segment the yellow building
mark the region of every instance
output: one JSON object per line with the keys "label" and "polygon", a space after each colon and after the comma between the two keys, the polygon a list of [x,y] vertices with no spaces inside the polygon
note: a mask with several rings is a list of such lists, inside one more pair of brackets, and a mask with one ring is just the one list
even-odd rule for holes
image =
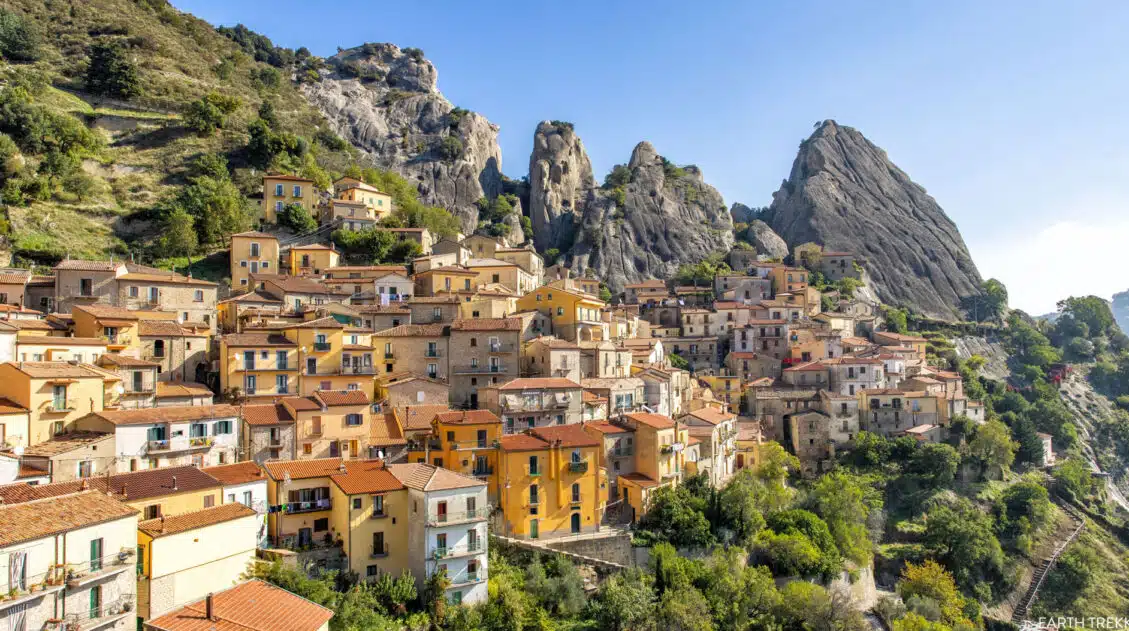
{"label": "yellow building", "polygon": [[16,484],[0,486],[0,499],[6,505],[38,499],[63,496],[89,489],[108,493],[139,512],[142,519],[149,519],[180,514],[221,505],[222,483],[194,466],[179,466],[138,471],[105,476],[101,475],[78,480],[38,485]]}
{"label": "yellow building", "polygon": [[331,246],[320,244],[313,244],[293,247],[289,250],[289,272],[290,276],[309,275],[320,275],[330,268],[337,266],[341,255]]}
{"label": "yellow building", "polygon": [[740,377],[735,375],[708,375],[699,377],[699,381],[705,384],[710,390],[716,400],[723,401],[730,412],[737,412],[740,406],[742,393]]}
{"label": "yellow building", "polygon": [[651,496],[656,489],[680,483],[686,471],[686,448],[690,439],[686,426],[677,423],[669,417],[651,413],[639,412],[624,415],[618,422],[634,432],[634,471],[620,476],[617,482],[618,497],[631,507],[635,521],[643,516],[649,508]]}
{"label": "yellow building", "polygon": [[250,399],[284,396],[298,393],[299,348],[297,344],[288,337],[276,332],[259,331],[225,335],[221,338],[219,363],[221,392],[228,392],[238,389],[239,394]]}
{"label": "yellow building", "polygon": [[[140,357],[141,347],[138,333],[140,313],[123,308],[103,305],[87,305],[83,306],[75,306],[72,311],[75,336],[86,338],[102,338],[106,343],[107,351]],[[176,319],[174,315],[169,319]]]}
{"label": "yellow building", "polygon": [[26,446],[33,446],[48,441],[56,434],[71,430],[75,421],[92,412],[102,411],[113,396],[112,387],[120,383],[120,379],[89,365],[60,362],[10,362],[0,365],[0,395],[21,408],[28,410],[28,430]]}
{"label": "yellow building", "polygon": [[553,332],[544,332],[569,341],[594,341],[606,339],[605,330],[607,325],[602,321],[601,312],[605,305],[603,301],[583,293],[547,286],[543,286],[527,294],[518,299],[518,309],[522,311],[537,311],[551,318]]}
{"label": "yellow building", "polygon": [[[363,364],[359,362],[353,371],[352,357],[362,358],[366,351],[358,345],[351,345],[349,366],[347,371],[343,362],[345,325],[331,315],[284,327],[282,333],[297,345],[300,358],[300,385],[299,394],[310,394],[318,390],[336,390],[357,389],[371,395],[373,388],[372,371],[366,372],[362,370]],[[371,350],[369,350],[370,360],[371,367]]]}
{"label": "yellow building", "polygon": [[808,284],[808,271],[801,267],[773,266],[768,273],[768,277],[772,278],[774,293],[791,292],[797,292],[805,289]]}
{"label": "yellow building", "polygon": [[354,459],[368,457],[373,423],[371,400],[367,394],[359,390],[321,390],[307,396],[283,399],[282,403],[289,409],[294,419],[297,443],[296,450],[298,459],[337,458],[341,457]]}
{"label": "yellow building", "polygon": [[500,443],[498,478],[502,493],[500,497],[501,519],[500,531],[508,535],[524,538],[542,538],[597,530],[607,501],[607,476],[599,466],[599,451],[602,443],[585,432],[581,425],[573,424],[530,429],[526,433],[501,436]]}
{"label": "yellow building", "polygon": [[263,177],[263,218],[266,223],[277,223],[279,214],[287,204],[296,204],[305,208],[315,218],[318,199],[313,180],[294,176],[278,174],[270,174]]}
{"label": "yellow building", "polygon": [[433,296],[448,293],[464,292],[471,295],[476,289],[475,281],[478,273],[458,266],[442,266],[417,273],[414,278],[415,286],[415,296]]}
{"label": "yellow building", "polygon": [[278,239],[270,234],[256,231],[251,231],[231,235],[230,260],[231,287],[234,293],[251,290],[250,274],[275,274],[279,272],[280,251]]}
{"label": "yellow building", "polygon": [[347,557],[350,569],[359,576],[371,579],[383,573],[398,575],[410,565],[408,538],[409,502],[406,487],[380,461],[362,461],[346,463],[344,473],[339,469],[333,470],[328,477],[331,503],[333,507],[330,520],[331,533],[342,539],[342,550]]}
{"label": "yellow building", "polygon": [[100,337],[63,337],[52,335],[22,335],[17,338],[15,357],[20,361],[73,361],[92,364],[107,352],[107,340]]}
{"label": "yellow building", "polygon": [[254,561],[259,524],[256,511],[239,503],[229,503],[195,511],[141,521],[137,528],[138,571],[137,584],[137,616],[146,619],[163,614],[181,604],[224,589],[237,582],[247,572]]}
{"label": "yellow building", "polygon": [[334,182],[335,199],[360,203],[372,210],[376,219],[378,220],[390,215],[394,208],[391,196],[368,184],[351,177],[342,177]]}
{"label": "yellow building", "polygon": [[432,421],[432,430],[426,438],[413,441],[409,446],[408,462],[425,462],[487,482],[488,495],[491,503],[495,503],[499,493],[497,471],[499,442],[502,432],[501,419],[489,410],[453,410],[437,414]]}
{"label": "yellow building", "polygon": [[330,530],[330,519],[333,507],[330,476],[347,472],[347,465],[339,458],[288,461],[267,461],[262,465],[267,474],[267,504],[280,510],[268,512],[268,530],[273,545],[292,549],[326,541],[333,542],[341,532]]}

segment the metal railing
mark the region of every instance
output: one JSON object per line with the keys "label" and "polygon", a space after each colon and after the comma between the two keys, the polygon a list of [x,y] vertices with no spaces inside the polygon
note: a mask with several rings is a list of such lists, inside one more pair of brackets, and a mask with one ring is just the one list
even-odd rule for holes
{"label": "metal railing", "polygon": [[569,462],[569,469],[570,473],[587,473],[589,468],[589,464],[587,460],[576,462]]}
{"label": "metal railing", "polygon": [[502,373],[508,372],[506,366],[498,363],[493,365],[466,365],[453,368],[453,372],[469,374],[479,374]]}
{"label": "metal railing", "polygon": [[65,399],[55,399],[45,402],[43,406],[46,412],[63,413],[73,411],[78,408],[78,399],[74,398],[69,398]]}
{"label": "metal railing", "polygon": [[332,509],[332,503],[330,498],[324,498],[319,500],[298,502],[288,502],[285,512],[287,514],[298,514],[321,511],[327,511]]}
{"label": "metal railing", "polygon": [[326,352],[330,350],[331,346],[330,342],[315,342],[313,345],[313,350],[317,352]]}
{"label": "metal railing", "polygon": [[389,546],[386,544],[382,544],[384,545],[378,546],[374,545],[370,547],[370,558],[377,558],[384,557],[388,556],[389,552]]}
{"label": "metal railing", "polygon": [[135,595],[131,593],[120,596],[113,600],[101,603],[99,606],[78,612],[67,614],[66,619],[68,624],[67,629],[80,629],[82,621],[99,619],[128,613],[134,610],[136,602]]}
{"label": "metal railing", "polygon": [[104,574],[125,569],[134,561],[130,560],[136,555],[135,550],[131,548],[124,548],[119,552],[83,562],[66,564],[65,580],[68,587],[75,587],[94,579]]}
{"label": "metal railing", "polygon": [[469,542],[466,546],[438,547],[433,550],[432,555],[433,559],[441,559],[472,554],[478,554],[485,551],[485,545],[480,541]]}
{"label": "metal railing", "polygon": [[437,513],[432,513],[428,515],[428,524],[432,525],[456,523],[470,521],[483,520],[487,518],[490,512],[490,506],[488,505],[484,508],[477,508],[459,512]]}

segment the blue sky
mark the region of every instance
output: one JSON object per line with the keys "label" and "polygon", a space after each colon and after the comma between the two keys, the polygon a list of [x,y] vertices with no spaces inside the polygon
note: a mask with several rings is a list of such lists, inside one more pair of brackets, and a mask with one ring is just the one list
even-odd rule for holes
{"label": "blue sky", "polygon": [[1128,94],[1129,38],[1123,37],[1129,3],[1012,1],[884,2],[619,2],[576,0],[569,2],[300,2],[289,0],[174,0],[175,5],[215,24],[243,23],[288,47],[304,46],[323,57],[370,40],[422,48],[438,68],[440,89],[456,105],[478,111],[500,126],[504,171],[513,178],[526,174],[533,130],[540,119],[574,121],[600,178],[617,162],[626,162],[635,143],[646,139],[673,162],[697,164],[728,201],[766,206],[790,167],[798,144],[819,120],[830,118],[859,129],[936,198],[958,225],[984,277],[1000,278],[1010,289],[1012,306],[1042,314],[1067,295],[1090,293],[1106,296],[1129,288],[1129,176],[1129,145],[1121,138]]}

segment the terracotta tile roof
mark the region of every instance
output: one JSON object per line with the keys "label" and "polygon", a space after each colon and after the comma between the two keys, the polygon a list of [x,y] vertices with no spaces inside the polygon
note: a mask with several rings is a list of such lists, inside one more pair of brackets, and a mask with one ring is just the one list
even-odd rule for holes
{"label": "terracotta tile roof", "polygon": [[139,325],[139,336],[167,337],[203,336],[188,329],[175,321],[149,320],[142,320]]}
{"label": "terracotta tile roof", "polygon": [[0,415],[14,414],[29,413],[28,409],[23,407],[7,398],[0,397]]}
{"label": "terracotta tile roof", "polygon": [[389,470],[404,486],[423,491],[436,491],[485,486],[486,482],[451,471],[447,469],[424,463],[411,463],[409,464],[394,464],[388,465]]}
{"label": "terracotta tile roof", "polygon": [[183,284],[198,286],[217,286],[217,284],[212,282],[180,275],[178,274],[163,274],[133,273],[131,272],[118,277],[119,280],[129,281],[152,282]]}
{"label": "terracotta tile roof", "polygon": [[827,370],[827,366],[820,361],[814,361],[784,369],[784,372],[820,371]]}
{"label": "terracotta tile roof", "polygon": [[278,240],[275,236],[268,233],[263,232],[259,231],[248,231],[244,232],[238,233],[230,235],[233,237],[261,238],[272,239]]}
{"label": "terracotta tile roof", "polygon": [[331,475],[330,479],[347,495],[370,494],[383,493],[403,489],[404,485],[389,469],[384,462],[375,460],[351,461],[346,463],[346,472]]}
{"label": "terracotta tile roof", "polygon": [[582,394],[582,401],[589,404],[606,403],[608,399],[605,397],[601,397],[593,392],[587,390],[583,390],[581,394]]}
{"label": "terracotta tile roof", "polygon": [[106,440],[112,440],[114,435],[110,433],[81,431],[53,435],[55,436],[46,441],[24,449],[23,456],[49,457],[65,453],[91,445]]}
{"label": "terracotta tile roof", "polygon": [[569,379],[563,378],[553,378],[518,378],[510,381],[498,388],[503,391],[514,390],[558,389],[580,389],[581,385]]}
{"label": "terracotta tile roof", "polygon": [[632,433],[634,430],[616,425],[612,423],[604,421],[600,421],[598,422],[590,422],[583,425],[586,429],[595,431],[604,434]]}
{"label": "terracotta tile roof", "polygon": [[230,347],[297,347],[296,343],[291,341],[283,335],[275,333],[261,332],[252,332],[250,333],[229,334],[222,337],[223,343]]}
{"label": "terracotta tile roof", "polygon": [[[403,265],[382,265],[354,266],[345,265],[328,268],[324,271],[328,273],[355,271],[384,271],[405,274],[407,273],[407,267]],[[355,280],[362,280],[360,279],[352,279]]]}
{"label": "terracotta tile roof", "polygon": [[155,368],[160,366],[160,364],[128,356],[113,353],[109,353],[100,356],[97,361],[97,365],[105,367],[112,366],[127,368]]}
{"label": "terracotta tile roof", "polygon": [[435,273],[454,274],[458,275],[477,276],[477,272],[471,271],[462,267],[452,266],[440,266],[442,267],[433,268],[418,273],[416,276],[429,275]]}
{"label": "terracotta tile roof", "polygon": [[636,472],[629,473],[618,475],[618,479],[625,479],[639,487],[648,488],[659,486],[660,483],[642,473]]}
{"label": "terracotta tile roof", "polygon": [[24,274],[5,272],[0,272],[0,284],[26,284],[30,277],[28,274]]}
{"label": "terracotta tile roof", "polygon": [[328,407],[366,405],[372,402],[369,397],[363,390],[321,390],[316,392],[312,395],[318,399]]}
{"label": "terracotta tile roof", "polygon": [[252,461],[243,462],[205,467],[201,469],[226,486],[245,484],[266,479],[265,475],[259,465]]}
{"label": "terracotta tile roof", "polygon": [[54,268],[56,271],[63,270],[90,271],[96,271],[111,272],[116,270],[124,265],[121,261],[98,261],[76,260],[66,260],[58,263]]}
{"label": "terracotta tile roof", "polygon": [[313,244],[303,245],[297,246],[293,246],[289,249],[297,251],[335,251],[334,247],[323,244],[318,244]]}
{"label": "terracotta tile roof", "polygon": [[408,300],[408,305],[417,304],[439,304],[458,303],[462,302],[457,294],[442,294],[441,295],[431,296],[414,296]]}
{"label": "terracotta tile roof", "polygon": [[655,279],[649,280],[638,283],[628,284],[624,285],[625,288],[632,288],[636,289],[643,288],[665,288],[666,284],[665,281]]}
{"label": "terracotta tile roof", "polygon": [[177,422],[186,422],[215,419],[234,418],[239,417],[239,407],[225,403],[205,406],[174,406],[120,410],[105,410],[97,412],[91,412],[88,417],[100,418],[116,426],[121,425],[128,425]]}
{"label": "terracotta tile roof", "polygon": [[38,499],[56,497],[90,489],[112,493],[124,501],[129,502],[181,492],[194,491],[221,487],[220,482],[194,466],[176,466],[111,475],[107,481],[106,476],[96,476],[88,479],[31,486],[24,484],[15,484],[0,486],[0,499],[6,504],[20,503]]}
{"label": "terracotta tile roof", "polygon": [[137,312],[124,308],[107,305],[84,305],[73,307],[72,311],[78,311],[87,313],[99,319],[106,318],[121,320],[139,320],[140,316]]}
{"label": "terracotta tile roof", "polygon": [[35,330],[58,331],[66,331],[67,327],[59,323],[48,320],[19,319],[15,320],[10,320],[6,321],[7,324],[14,327],[19,330]]}
{"label": "terracotta tile roof", "polygon": [[580,424],[571,424],[567,425],[559,425],[528,429],[531,435],[550,443],[560,442],[560,447],[576,447],[599,446],[599,442],[584,431]]}
{"label": "terracotta tile roof", "polygon": [[688,416],[711,425],[717,425],[723,422],[736,418],[735,414],[728,412],[724,412],[711,407],[705,407],[689,413]]}
{"label": "terracotta tile roof", "polygon": [[253,302],[267,304],[282,304],[283,301],[269,294],[257,290],[238,295],[219,302],[218,304]]}
{"label": "terracotta tile roof", "polygon": [[657,429],[666,429],[674,427],[674,421],[669,417],[663,415],[651,413],[636,412],[624,415],[626,418],[644,425]]}
{"label": "terracotta tile roof", "polygon": [[750,319],[748,323],[748,327],[759,325],[784,325],[788,323],[788,321],[783,319]]}
{"label": "terracotta tile roof", "polygon": [[448,386],[447,382],[436,379],[432,379],[428,377],[408,371],[403,371],[392,373],[385,373],[376,377],[377,383],[385,387],[407,383],[417,380],[439,385]]}
{"label": "terracotta tile roof", "polygon": [[324,285],[312,279],[302,277],[282,276],[274,276],[264,280],[265,283],[276,287],[284,293],[311,294],[320,295],[334,293],[334,289]]}
{"label": "terracotta tile roof", "polygon": [[500,448],[504,451],[535,451],[548,449],[549,446],[547,442],[527,433],[502,435],[499,440],[500,444]]}
{"label": "terracotta tile roof", "polygon": [[87,364],[72,364],[68,362],[7,362],[31,378],[40,379],[59,379],[104,378],[103,374]]}
{"label": "terracotta tile roof", "polygon": [[373,347],[359,344],[345,344],[342,346],[342,350],[349,351],[373,351]]}
{"label": "terracotta tile roof", "polygon": [[236,502],[221,505],[210,508],[142,521],[138,523],[138,530],[154,538],[158,538],[189,531],[243,518],[256,516],[256,512],[248,507]]}
{"label": "terracotta tile roof", "polygon": [[386,313],[397,314],[403,314],[410,313],[410,307],[405,303],[391,303],[387,305],[369,305],[357,306],[356,310],[360,314],[382,314]]}
{"label": "terracotta tile roof", "polygon": [[280,461],[268,461],[262,464],[270,478],[276,481],[283,480],[288,473],[292,480],[325,477],[340,473],[343,462],[342,458],[325,458],[321,459]]}
{"label": "terracotta tile roof", "polygon": [[460,410],[456,411],[443,412],[436,415],[435,419],[441,423],[463,425],[501,424],[501,419],[489,410]]}
{"label": "terracotta tile roof", "polygon": [[252,580],[213,595],[213,621],[207,619],[205,601],[201,600],[148,621],[145,625],[159,631],[318,631],[334,616],[332,611],[278,587],[260,580]]}
{"label": "terracotta tile roof", "polygon": [[242,408],[243,420],[250,426],[268,426],[293,423],[295,419],[285,405],[279,403],[274,404],[256,405],[247,405]]}
{"label": "terracotta tile roof", "polygon": [[198,383],[176,382],[163,382],[157,381],[156,396],[159,398],[166,397],[209,396],[214,394],[207,386]]}
{"label": "terracotta tile roof", "polygon": [[451,331],[520,331],[522,322],[520,318],[485,318],[483,319],[465,319],[455,320],[451,325]]}
{"label": "terracotta tile roof", "polygon": [[820,360],[823,365],[855,365],[859,364],[872,365],[882,365],[883,361],[876,358],[866,358],[847,356],[843,356],[843,357],[831,358]]}
{"label": "terracotta tile roof", "polygon": [[322,409],[321,401],[315,399],[311,396],[302,397],[291,397],[283,398],[280,402],[288,406],[295,411],[317,411]]}
{"label": "terracotta tile roof", "polygon": [[439,414],[450,410],[449,405],[413,405],[401,408],[397,408],[397,413],[403,421],[403,427],[405,431],[422,430],[426,430],[431,428],[431,421]]}
{"label": "terracotta tile roof", "polygon": [[440,324],[407,324],[375,332],[371,335],[375,337],[442,337],[447,329],[448,325]]}
{"label": "terracotta tile roof", "polygon": [[370,427],[369,444],[375,446],[398,446],[405,445],[407,441],[403,437],[403,433],[400,426],[391,412],[374,415]]}
{"label": "terracotta tile roof", "polygon": [[284,327],[284,328],[291,329],[301,328],[306,329],[344,329],[345,325],[332,316],[324,317]]}
{"label": "terracotta tile roof", "polygon": [[138,514],[136,510],[103,493],[95,491],[86,491],[13,505],[0,506],[0,547],[51,536],[73,530],[121,519],[133,518]]}

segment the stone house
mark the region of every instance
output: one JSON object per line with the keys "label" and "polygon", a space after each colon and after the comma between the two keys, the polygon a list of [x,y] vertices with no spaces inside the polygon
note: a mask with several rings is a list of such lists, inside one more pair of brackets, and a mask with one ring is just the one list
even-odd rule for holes
{"label": "stone house", "polygon": [[482,319],[456,320],[450,327],[449,347],[452,360],[449,368],[450,394],[452,403],[473,408],[478,408],[478,396],[477,391],[480,386],[504,384],[519,376],[519,369],[521,354],[521,318],[492,318]]}
{"label": "stone house", "polygon": [[376,362],[384,369],[377,372],[389,373],[398,372],[408,372],[446,381],[449,377],[449,352],[450,326],[446,324],[409,324],[373,333],[371,338]]}

